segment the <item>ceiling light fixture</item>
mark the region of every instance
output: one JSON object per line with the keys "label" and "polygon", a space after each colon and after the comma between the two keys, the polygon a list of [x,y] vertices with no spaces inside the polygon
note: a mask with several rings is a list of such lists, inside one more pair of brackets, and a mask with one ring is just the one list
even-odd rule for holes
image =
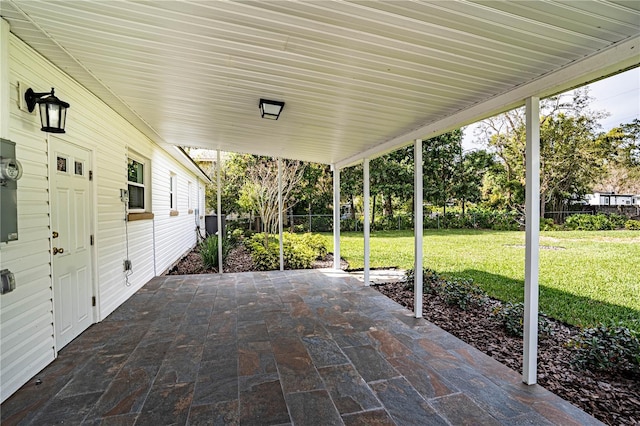
{"label": "ceiling light fixture", "polygon": [[34,92],[30,87],[25,93],[25,99],[29,112],[33,112],[36,104],[39,104],[41,124],[41,130],[45,132],[56,133],[65,133],[66,112],[70,104],[59,99],[54,94],[54,88],[51,89],[51,92]]}
{"label": "ceiling light fixture", "polygon": [[260,99],[259,107],[261,113],[261,117],[267,119],[276,120],[278,119],[283,108],[285,104],[284,102],[275,101],[263,99]]}

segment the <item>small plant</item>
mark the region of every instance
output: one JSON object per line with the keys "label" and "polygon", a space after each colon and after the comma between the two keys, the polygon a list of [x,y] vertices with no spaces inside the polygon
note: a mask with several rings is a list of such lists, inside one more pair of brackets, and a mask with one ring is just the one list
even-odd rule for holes
{"label": "small plant", "polygon": [[[423,269],[423,294],[434,294],[440,296],[448,305],[457,305],[460,309],[465,310],[471,305],[480,306],[485,303],[488,298],[486,293],[470,279],[449,279],[440,275],[435,271],[428,268]],[[413,291],[415,279],[415,271],[412,269],[408,269],[405,274],[406,280],[403,288]]]}
{"label": "small plant", "polygon": [[[218,268],[218,237],[215,235],[211,235],[201,242],[199,246],[201,258],[205,267],[210,269],[213,268]],[[231,245],[227,239],[223,237],[222,252],[223,261],[225,260],[231,248]]]}
{"label": "small plant", "polygon": [[630,230],[640,230],[640,220],[627,220],[624,225],[625,229]]}
{"label": "small plant", "polygon": [[[440,280],[440,276],[437,272],[433,270],[428,268],[423,268],[423,294],[429,294],[433,293],[436,285]],[[405,273],[405,289],[412,291],[414,290],[415,274],[414,269],[408,269]]]}
{"label": "small plant", "polygon": [[487,302],[488,297],[485,292],[470,279],[449,279],[447,280],[441,280],[439,284],[436,287],[436,293],[442,297],[447,304],[452,305],[456,305],[463,310],[467,310],[469,306],[480,306]]}
{"label": "small plant", "polygon": [[608,325],[600,323],[596,327],[583,329],[577,337],[568,342],[575,350],[575,356],[572,362],[580,369],[597,370],[640,373],[640,338],[639,333],[617,324]]}
{"label": "small plant", "polygon": [[[493,315],[501,322],[507,333],[509,335],[516,337],[523,337],[524,319],[524,304],[508,302],[497,307],[493,311]],[[554,335],[554,331],[551,323],[545,315],[539,312],[538,321],[538,333],[540,337],[546,337]]]}
{"label": "small plant", "polygon": [[542,218],[540,221],[540,230],[543,231],[552,231],[557,229],[557,227],[555,224],[554,220],[551,218]]}

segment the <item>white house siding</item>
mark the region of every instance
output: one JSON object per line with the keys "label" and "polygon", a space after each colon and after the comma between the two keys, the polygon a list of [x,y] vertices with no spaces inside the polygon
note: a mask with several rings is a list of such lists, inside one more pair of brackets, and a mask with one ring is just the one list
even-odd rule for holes
{"label": "white house siding", "polygon": [[[151,278],[165,270],[196,243],[194,214],[188,214],[186,194],[187,182],[192,181],[192,201],[197,199],[195,191],[205,184],[203,180],[164,151],[84,88],[11,34],[9,38],[9,63],[10,97],[9,138],[16,143],[16,156],[23,166],[23,177],[17,182],[19,241],[0,243],[0,269],[10,269],[16,276],[16,290],[0,296],[0,400],[4,400],[55,358],[59,349],[55,347],[50,245],[50,207],[48,171],[48,134],[41,132],[37,113],[30,114],[18,108],[19,98],[18,82],[37,91],[45,91],[55,86],[56,95],[71,104],[67,117],[66,134],[56,136],[63,140],[92,150],[93,190],[93,220],[92,231],[95,237],[93,256],[94,291],[97,301],[93,321],[101,321]],[[127,188],[127,154],[131,150],[150,159],[153,220],[125,222],[125,210],[120,198],[120,188]],[[178,176],[178,216],[170,216],[167,187],[170,170]],[[126,283],[123,262],[127,255],[125,227],[128,227],[128,250],[134,268]],[[201,212],[205,201],[200,200]]]}

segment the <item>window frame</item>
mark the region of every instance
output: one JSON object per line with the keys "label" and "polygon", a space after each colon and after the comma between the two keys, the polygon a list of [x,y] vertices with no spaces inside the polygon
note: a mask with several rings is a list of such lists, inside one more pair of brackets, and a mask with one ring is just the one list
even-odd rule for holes
{"label": "window frame", "polygon": [[[151,212],[151,185],[150,162],[147,158],[132,152],[127,153],[127,189],[129,192],[129,200],[127,203],[127,211],[130,213],[146,213]],[[131,208],[130,204],[131,196],[130,187],[133,186],[143,189],[143,208]],[[134,182],[129,180],[129,171],[128,169],[130,160],[142,165],[142,183]]]}

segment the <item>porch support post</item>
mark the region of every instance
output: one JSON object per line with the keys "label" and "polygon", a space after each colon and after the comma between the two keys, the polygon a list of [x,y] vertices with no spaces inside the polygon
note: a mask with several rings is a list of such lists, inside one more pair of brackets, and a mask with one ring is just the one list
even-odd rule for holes
{"label": "porch support post", "polygon": [[278,173],[277,177],[278,183],[278,217],[279,239],[279,253],[280,271],[284,270],[283,240],[283,211],[282,188],[282,161],[280,157],[277,160]]}
{"label": "porch support post", "polygon": [[334,269],[340,269],[340,198],[340,170],[333,164],[333,226],[334,248],[333,250],[334,254]]}
{"label": "porch support post", "polygon": [[539,286],[538,280],[539,268],[539,234],[540,212],[540,132],[539,109],[539,98],[535,97],[526,98],[526,168],[525,207],[526,213],[525,234],[525,286],[524,303],[525,307],[524,326],[523,382],[530,385],[536,383],[537,378],[538,308]]}
{"label": "porch support post", "polygon": [[221,154],[219,148],[217,151],[217,162],[216,166],[217,182],[217,222],[218,250],[218,263],[219,267],[218,270],[221,275],[223,272],[223,252],[222,248],[223,240],[222,224],[221,193]]}
{"label": "porch support post", "polygon": [[364,215],[363,220],[364,242],[364,282],[365,286],[370,286],[370,179],[369,158],[365,158],[363,162],[363,193],[364,191],[363,207]]}
{"label": "porch support post", "polygon": [[414,275],[415,279],[414,284],[414,314],[416,318],[422,318],[423,294],[423,172],[422,143],[422,139],[416,139],[414,145],[414,239],[415,245],[414,250],[415,254]]}

